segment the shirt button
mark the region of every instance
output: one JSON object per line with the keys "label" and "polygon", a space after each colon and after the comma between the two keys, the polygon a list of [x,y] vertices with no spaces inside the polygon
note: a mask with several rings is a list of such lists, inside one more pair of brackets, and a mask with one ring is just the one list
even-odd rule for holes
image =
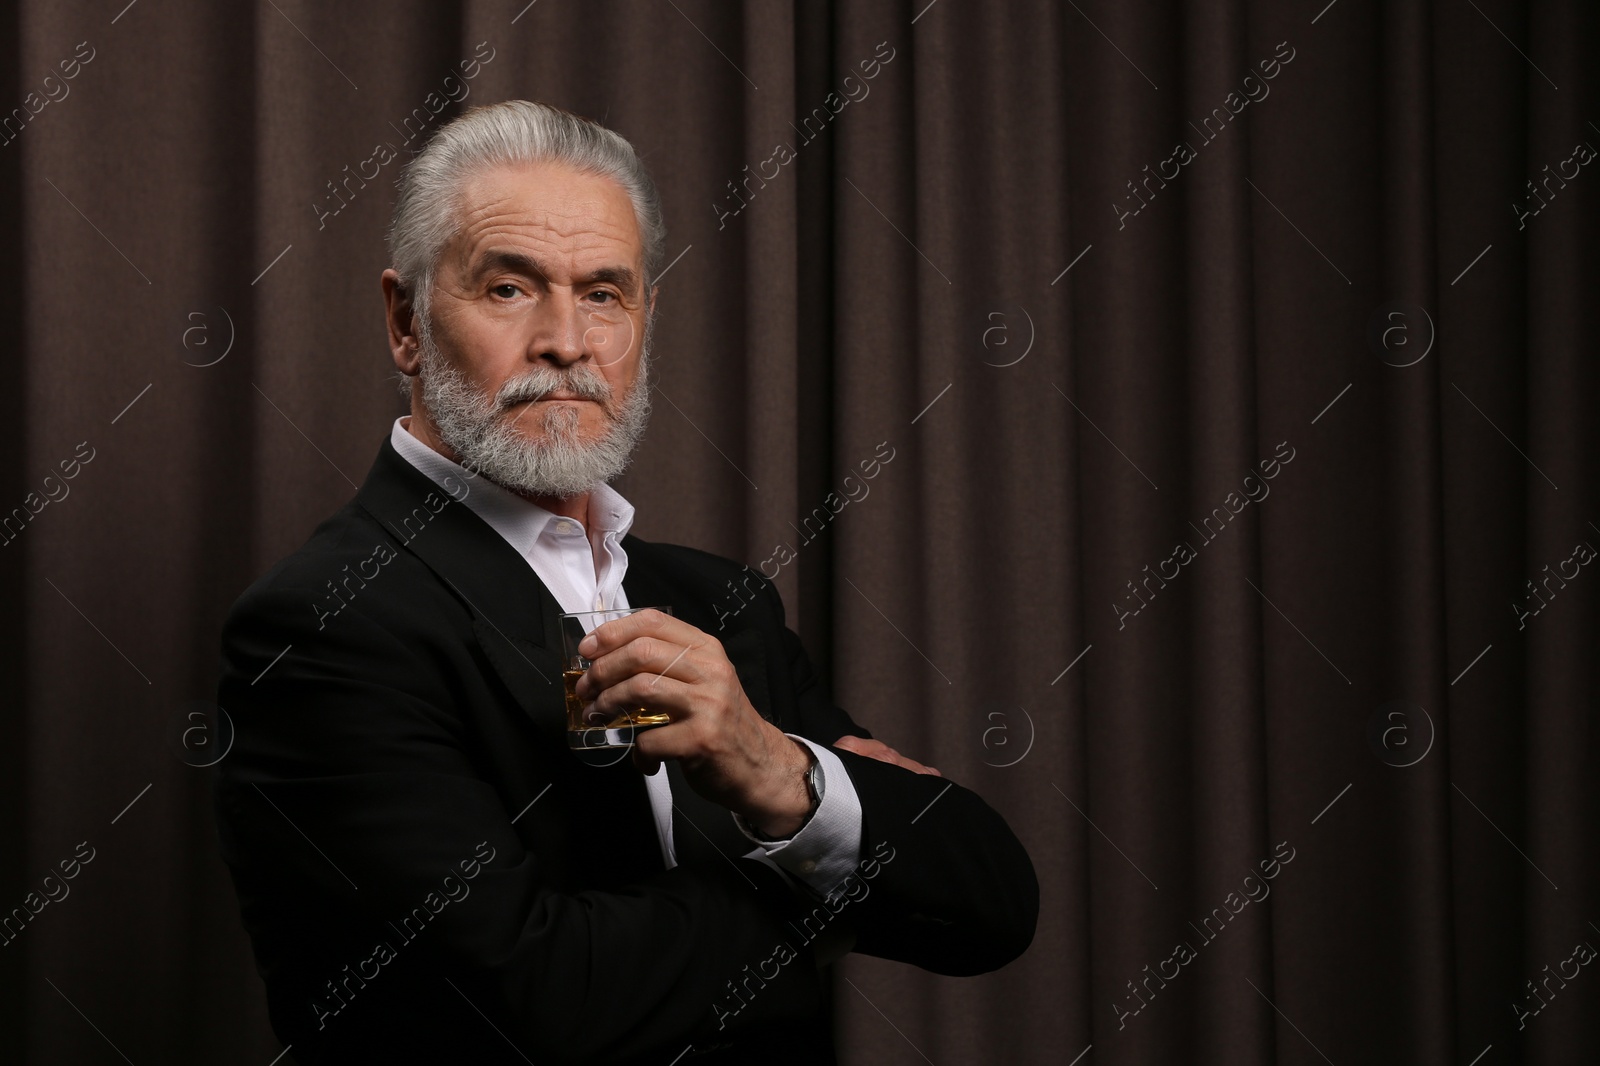
{"label": "shirt button", "polygon": [[811,875],[816,869],[817,865],[816,860],[808,859],[799,863],[799,871],[803,874]]}

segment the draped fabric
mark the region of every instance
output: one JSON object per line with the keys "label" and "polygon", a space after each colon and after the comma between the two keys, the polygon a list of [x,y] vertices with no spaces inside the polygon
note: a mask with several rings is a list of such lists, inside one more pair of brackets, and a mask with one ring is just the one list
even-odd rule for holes
{"label": "draped fabric", "polygon": [[226,721],[212,710],[220,621],[232,599],[354,493],[400,405],[386,348],[378,282],[395,179],[412,149],[464,106],[522,96],[601,119],[634,142],[661,183],[669,228],[649,435],[618,488],[639,507],[635,533],[735,557],[770,575],[841,705],[878,736],[986,796],[1031,849],[1043,908],[1031,951],[1001,972],[957,980],[853,955],[835,981],[843,1063],[1565,1063],[1600,1042],[1596,749],[1596,428],[1597,9],[1577,0],[902,3],[496,2],[21,3],[0,11],[0,225],[7,254],[0,522],[6,743],[0,747],[1,1058],[13,1062],[270,1062],[279,1053],[213,833],[204,763],[226,754]]}

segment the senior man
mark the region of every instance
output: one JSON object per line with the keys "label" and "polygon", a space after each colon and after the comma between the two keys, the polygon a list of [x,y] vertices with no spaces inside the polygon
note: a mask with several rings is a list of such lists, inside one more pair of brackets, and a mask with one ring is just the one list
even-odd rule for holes
{"label": "senior man", "polygon": [[[616,133],[546,104],[510,101],[473,109],[443,128],[404,170],[391,235],[393,267],[382,274],[390,348],[409,398],[357,496],[241,597],[225,624],[219,700],[237,730],[215,786],[219,830],[278,1034],[299,1062],[833,1063],[827,965],[848,949],[958,976],[986,972],[1017,958],[1033,937],[1039,893],[1030,860],[1003,820],[976,795],[877,741],[832,703],[766,579],[744,611],[717,608],[730,581],[749,584],[753,572],[726,558],[631,536],[634,509],[609,483],[627,464],[649,414],[649,349],[665,235],[657,193],[630,145]],[[578,694],[603,714],[639,706],[669,719],[606,759],[567,748],[559,615],[631,606],[650,608],[593,629]]]}

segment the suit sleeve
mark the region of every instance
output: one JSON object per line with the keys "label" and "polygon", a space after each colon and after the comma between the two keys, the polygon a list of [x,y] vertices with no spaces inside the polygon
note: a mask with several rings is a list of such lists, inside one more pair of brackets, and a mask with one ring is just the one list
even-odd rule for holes
{"label": "suit sleeve", "polygon": [[[525,849],[499,796],[476,767],[445,659],[468,651],[407,644],[354,602],[320,628],[304,593],[271,589],[252,593],[236,607],[225,630],[219,701],[235,723],[235,748],[219,766],[216,795],[224,855],[238,878],[272,888],[261,896],[375,925],[419,913],[428,920],[427,949],[461,985],[499,998],[479,1005],[507,1021],[521,1051],[537,1062],[604,1061],[812,1016],[821,1006],[822,987],[809,949],[770,980],[736,1014],[720,1017],[716,1005],[745,966],[770,957],[800,907],[779,873],[757,861],[741,860],[722,871],[671,869],[617,891],[556,891],[541,856]],[[269,935],[263,970],[274,968]],[[439,978],[440,996],[455,995]]]}
{"label": "suit sleeve", "polygon": [[[922,774],[834,747],[853,783],[862,809],[861,866],[836,892],[849,900],[843,914],[854,931],[856,952],[909,963],[936,973],[961,976],[997,970],[1022,954],[1033,940],[1039,905],[1038,883],[1029,855],[1003,818],[978,795],[945,777]],[[800,733],[829,745],[846,735],[870,738],[871,734],[836,707],[796,633],[785,626],[781,598],[769,580],[766,586],[783,638],[800,714]]]}

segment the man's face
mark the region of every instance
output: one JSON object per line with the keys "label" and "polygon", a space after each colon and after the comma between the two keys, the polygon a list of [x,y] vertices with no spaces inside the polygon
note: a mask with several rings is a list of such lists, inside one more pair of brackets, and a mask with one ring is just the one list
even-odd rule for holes
{"label": "man's face", "polygon": [[631,202],[617,182],[556,164],[491,169],[471,180],[463,190],[461,228],[438,262],[428,322],[419,323],[423,403],[444,440],[462,461],[509,488],[537,496],[574,497],[619,474],[643,430],[647,412],[648,321],[641,242]]}

